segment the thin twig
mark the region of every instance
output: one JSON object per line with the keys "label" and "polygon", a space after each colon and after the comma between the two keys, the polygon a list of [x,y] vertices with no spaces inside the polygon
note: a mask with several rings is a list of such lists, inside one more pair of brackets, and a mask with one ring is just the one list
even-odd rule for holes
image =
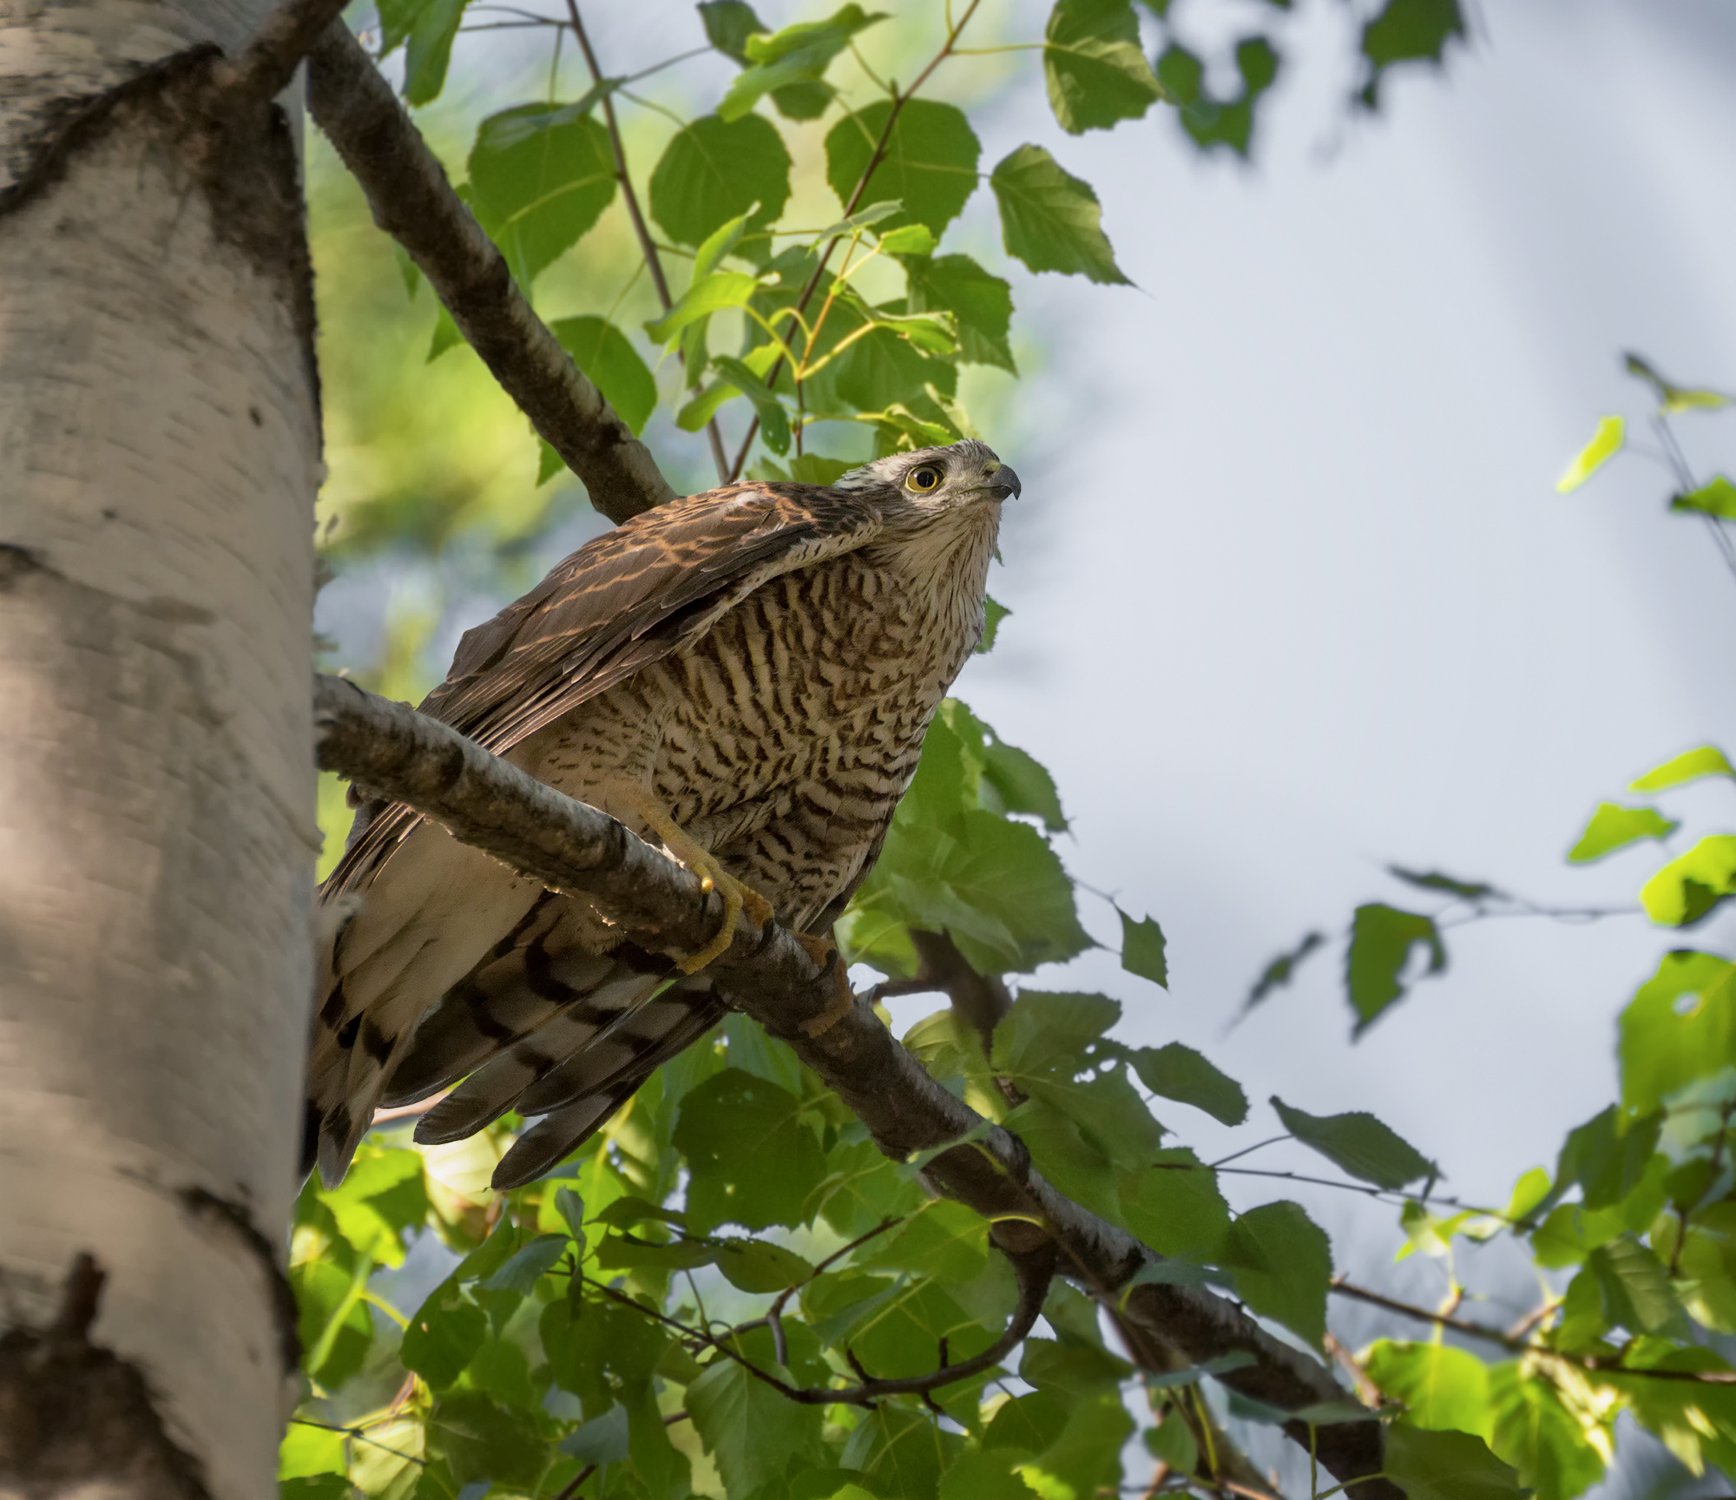
{"label": "thin twig", "polygon": [[[908,101],[915,96],[942,62],[952,53],[958,38],[978,8],[981,0],[971,0],[955,23],[949,23],[945,39],[939,50],[917,76],[909,89],[899,92],[895,85],[890,87],[891,107],[866,163],[843,210],[843,217],[847,219],[856,212],[872,177],[884,158],[898,119]],[[829,240],[794,305],[793,312],[799,317],[806,309],[821,281],[834,251],[849,235],[841,232]],[[730,482],[741,474],[759,428],[757,414],[750,422],[742,443],[728,472]],[[773,362],[764,378],[767,387],[773,387],[785,361],[780,354]]]}
{"label": "thin twig", "polygon": [[[673,308],[673,300],[657,248],[643,214],[628,166],[623,137],[612,97],[613,90],[604,88],[605,80],[582,20],[578,0],[565,0],[571,28],[576,37],[594,85],[602,89],[601,106],[624,203],[664,314]],[[720,485],[729,482],[730,470],[719,427],[714,416],[707,424],[706,430]],[[685,365],[685,357],[678,348],[677,359]]]}

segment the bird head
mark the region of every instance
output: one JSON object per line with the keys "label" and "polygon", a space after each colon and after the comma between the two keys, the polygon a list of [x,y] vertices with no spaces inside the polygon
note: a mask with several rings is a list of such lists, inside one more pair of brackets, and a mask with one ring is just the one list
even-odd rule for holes
{"label": "bird head", "polygon": [[1022,492],[1021,480],[1010,466],[1003,464],[987,445],[972,438],[949,445],[893,454],[846,472],[835,481],[835,488],[846,491],[878,491],[913,514],[934,515],[980,505],[995,505]]}

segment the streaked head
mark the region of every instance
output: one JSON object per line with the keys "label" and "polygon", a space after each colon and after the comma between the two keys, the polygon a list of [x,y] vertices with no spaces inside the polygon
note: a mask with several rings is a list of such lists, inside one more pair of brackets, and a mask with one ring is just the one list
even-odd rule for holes
{"label": "streaked head", "polygon": [[996,504],[1022,493],[1019,476],[984,443],[969,438],[951,445],[893,454],[849,471],[835,480],[835,488],[847,491],[882,490],[919,512],[938,513],[973,505]]}

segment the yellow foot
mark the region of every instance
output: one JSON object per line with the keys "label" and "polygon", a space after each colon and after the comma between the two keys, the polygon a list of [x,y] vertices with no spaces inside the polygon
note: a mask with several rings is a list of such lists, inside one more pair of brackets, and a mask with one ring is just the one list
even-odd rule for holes
{"label": "yellow foot", "polygon": [[704,891],[718,890],[723,896],[725,909],[722,922],[713,938],[702,948],[677,960],[678,965],[686,974],[695,974],[711,964],[731,946],[738,919],[745,912],[754,928],[762,928],[775,912],[770,902],[758,892],[728,874],[709,851],[683,829],[646,790],[637,787],[617,792],[610,801],[655,836],[675,859],[700,878]]}
{"label": "yellow foot", "polygon": [[800,1024],[799,1029],[808,1038],[816,1038],[831,1030],[853,1010],[856,997],[850,986],[842,955],[831,940],[817,935],[794,932],[790,935],[804,948],[816,964],[827,968],[833,977],[835,996],[823,1011]]}

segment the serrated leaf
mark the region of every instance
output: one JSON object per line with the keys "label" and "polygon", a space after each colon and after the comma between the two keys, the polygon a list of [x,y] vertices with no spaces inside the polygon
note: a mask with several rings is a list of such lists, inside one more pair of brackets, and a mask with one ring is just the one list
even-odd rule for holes
{"label": "serrated leaf", "polygon": [[1052,10],[1046,31],[1043,53],[1049,100],[1057,120],[1069,134],[1111,127],[1122,121],[1142,117],[1161,94],[1141,47],[1138,25],[1130,0],[1059,0]]}
{"label": "serrated leaf", "polygon": [[1683,1338],[1688,1336],[1687,1320],[1666,1269],[1655,1253],[1633,1234],[1625,1234],[1591,1251],[1581,1275],[1591,1275],[1601,1292],[1606,1328],[1624,1328],[1633,1334],[1648,1333]]}
{"label": "serrated leaf", "polygon": [[1604,1476],[1604,1460],[1590,1442],[1580,1416],[1568,1408],[1552,1381],[1515,1360],[1493,1366],[1490,1371],[1491,1447],[1515,1469],[1519,1482],[1547,1495],[1571,1496],[1579,1494]]}
{"label": "serrated leaf", "polygon": [[[824,1159],[813,1131],[803,1120],[801,1101],[784,1089],[737,1069],[727,1068],[696,1088],[684,1098],[673,1139],[688,1161],[691,1173],[686,1208],[693,1228],[703,1231],[729,1221],[754,1229],[801,1223],[804,1200],[824,1175]],[[777,1172],[762,1170],[765,1162],[778,1162]]]}
{"label": "serrated leaf", "polygon": [[1270,1101],[1287,1130],[1297,1139],[1357,1178],[1394,1191],[1418,1179],[1439,1177],[1439,1168],[1372,1114],[1356,1111],[1321,1117],[1290,1107],[1274,1095]]}
{"label": "serrated leaf", "polygon": [[1248,1102],[1242,1087],[1197,1051],[1179,1043],[1170,1043],[1158,1048],[1143,1047],[1129,1051],[1129,1060],[1143,1084],[1154,1093],[1199,1108],[1226,1125],[1239,1125],[1247,1118]]}
{"label": "serrated leaf", "polygon": [[1609,415],[1601,418],[1592,438],[1575,457],[1556,484],[1557,493],[1569,493],[1579,488],[1623,447],[1625,442],[1625,420],[1617,415]]}
{"label": "serrated leaf", "polygon": [[1213,1170],[1202,1163],[1191,1149],[1170,1146],[1154,1152],[1148,1166],[1120,1173],[1119,1190],[1126,1227],[1146,1244],[1164,1256],[1202,1262],[1215,1259],[1230,1226],[1230,1213]]}
{"label": "serrated leaf", "polygon": [[1670,510],[1680,512],[1696,512],[1729,521],[1736,521],[1736,485],[1727,476],[1717,475],[1705,484],[1673,497],[1670,503]]}
{"label": "serrated leaf", "polygon": [[917,97],[904,101],[880,159],[859,198],[855,193],[893,108],[892,101],[876,101],[840,121],[826,137],[827,180],[842,205],[897,199],[903,206],[901,214],[888,223],[915,222],[923,224],[938,238],[962,209],[976,187],[980,144],[963,111],[951,105]]}
{"label": "serrated leaf", "polygon": [[560,343],[636,435],[642,431],[658,400],[654,376],[624,334],[609,321],[593,315],[560,319],[548,325]]}
{"label": "serrated leaf", "polygon": [[1694,1082],[1736,1064],[1736,964],[1713,954],[1682,950],[1664,955],[1653,977],[1640,987],[1621,1015],[1619,1054],[1624,1107],[1642,1114],[1655,1110],[1673,1095]]}
{"label": "serrated leaf", "polygon": [[727,121],[712,114],[691,122],[670,140],[650,179],[650,210],[653,218],[675,241],[696,246],[735,216],[745,216],[750,227],[775,221],[789,197],[791,158],[774,124],[758,114]]}
{"label": "serrated leaf", "polygon": [[480,222],[499,246],[520,281],[527,285],[554,259],[579,241],[597,222],[618,190],[612,153],[606,129],[588,116],[588,103],[565,106],[522,105],[494,114],[481,122],[469,158],[469,196]]}
{"label": "serrated leaf", "polygon": [[1646,772],[1630,783],[1629,790],[1639,792],[1654,792],[1667,790],[1710,775],[1736,780],[1736,768],[1717,746],[1705,745],[1675,756]]}
{"label": "serrated leaf", "polygon": [[1095,193],[1089,184],[1066,173],[1046,150],[1033,144],[1018,147],[995,167],[990,183],[999,204],[1005,249],[1033,270],[1081,274],[1100,284],[1129,284],[1115,262],[1112,248],[1101,228],[1101,210]]}
{"label": "serrated leaf", "polygon": [[1651,808],[1626,806],[1605,802],[1599,805],[1567,857],[1570,863],[1589,863],[1643,839],[1666,839],[1680,826],[1678,822],[1666,818]]}
{"label": "serrated leaf", "polygon": [[1661,926],[1684,926],[1698,921],[1736,891],[1736,835],[1709,835],[1699,840],[1692,848],[1657,871],[1641,888],[1640,900],[1651,920]]}
{"label": "serrated leaf", "polygon": [[1286,1326],[1315,1348],[1321,1347],[1325,1332],[1325,1306],[1331,1271],[1331,1242],[1298,1204],[1282,1201],[1251,1209],[1233,1221],[1219,1256],[1222,1266],[1234,1274],[1237,1291],[1251,1309]]}
{"label": "serrated leaf", "polygon": [[1422,947],[1428,956],[1427,973],[1433,975],[1446,970],[1446,952],[1433,918],[1374,902],[1356,908],[1347,958],[1346,977],[1348,996],[1357,1015],[1356,1033],[1363,1031],[1406,991],[1402,976],[1416,947]]}
{"label": "serrated leaf", "polygon": [[1167,988],[1168,980],[1165,937],[1158,923],[1149,916],[1136,920],[1117,908],[1122,930],[1121,960],[1125,971],[1150,980],[1162,988]]}
{"label": "serrated leaf", "polygon": [[1053,833],[1065,831],[1068,825],[1062,809],[1057,788],[1049,772],[1029,754],[1000,740],[990,732],[985,741],[983,753],[982,781],[985,792],[992,791],[1000,806],[993,810],[1037,816],[1047,831]]}
{"label": "serrated leaf", "polygon": [[1431,1431],[1402,1420],[1389,1427],[1386,1434],[1384,1472],[1412,1500],[1523,1500],[1528,1492],[1522,1489],[1515,1471],[1495,1456],[1481,1437],[1465,1432],[1447,1430]]}

